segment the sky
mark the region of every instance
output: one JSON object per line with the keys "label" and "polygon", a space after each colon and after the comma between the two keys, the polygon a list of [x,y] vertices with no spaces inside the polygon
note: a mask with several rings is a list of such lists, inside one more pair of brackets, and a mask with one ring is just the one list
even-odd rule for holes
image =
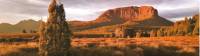
{"label": "sky", "polygon": [[[94,20],[105,11],[109,9],[118,8],[118,7],[137,6],[152,6],[158,10],[160,16],[172,21],[176,21],[181,20],[186,16],[188,16],[188,17],[199,13],[199,8],[200,6],[198,6],[200,1],[198,0],[59,0],[64,4],[66,15],[66,19],[70,21],[71,20],[76,20],[87,21]],[[48,13],[47,8],[50,1],[51,0],[0,0],[0,23],[8,23],[15,24],[22,20],[34,19],[35,20],[46,20],[48,15]]]}

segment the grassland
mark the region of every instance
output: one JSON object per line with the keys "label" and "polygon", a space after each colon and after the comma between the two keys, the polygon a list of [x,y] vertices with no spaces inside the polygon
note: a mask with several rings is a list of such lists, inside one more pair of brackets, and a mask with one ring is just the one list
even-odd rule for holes
{"label": "grassland", "polygon": [[23,42],[21,41],[25,42],[36,41],[38,39],[39,35],[36,33],[21,33],[9,34],[3,33],[5,34],[0,34],[0,43],[3,42]]}
{"label": "grassland", "polygon": [[[199,50],[199,40],[198,36],[173,36],[171,37],[160,37],[142,38],[73,38],[72,41],[71,46],[72,44],[72,48],[69,49],[69,54],[73,56],[198,56]],[[37,42],[1,42],[0,45],[0,56],[37,56],[38,48]]]}
{"label": "grassland", "polygon": [[196,47],[200,46],[198,44],[199,41],[198,38],[199,40],[198,36],[173,36],[171,37],[153,37],[147,38],[149,37],[144,38],[146,37],[140,38],[80,38],[82,39],[78,38],[74,38],[72,41],[72,46],[87,46],[89,44],[97,44],[95,45],[101,47],[110,46],[120,46],[122,47],[133,44],[138,45],[150,46],[154,47],[163,46],[170,46],[185,47]]}
{"label": "grassland", "polygon": [[30,38],[35,36],[36,37],[40,36],[36,33],[11,33],[13,34],[9,33],[4,33],[2,34],[1,32],[0,37],[1,38]]}

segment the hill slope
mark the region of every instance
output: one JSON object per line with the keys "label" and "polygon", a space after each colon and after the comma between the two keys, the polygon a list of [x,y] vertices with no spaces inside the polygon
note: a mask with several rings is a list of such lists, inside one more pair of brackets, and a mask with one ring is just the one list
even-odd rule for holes
{"label": "hill slope", "polygon": [[[158,15],[158,11],[154,8],[150,6],[143,6],[139,7],[133,6],[129,6],[131,7],[126,7],[111,9],[106,11],[95,20],[94,21],[84,22],[85,23],[81,22],[75,22],[77,23],[74,25],[78,26],[80,28],[76,30],[78,30],[93,29],[99,27],[107,26],[112,25],[119,25],[119,24],[131,27],[140,26],[169,26],[173,24],[171,21],[167,20],[166,19],[161,17]],[[76,25],[76,24],[80,24],[78,25]]]}
{"label": "hill slope", "polygon": [[29,19],[31,20],[25,20],[21,21],[18,23],[14,25],[13,25],[6,23],[1,23],[0,26],[0,33],[18,33],[24,31],[22,30],[27,30],[25,31],[30,32],[31,30],[36,31],[38,29],[39,25],[39,22],[41,21],[36,21]]}
{"label": "hill slope", "polygon": [[[139,7],[135,6],[131,6],[129,7],[125,7],[110,9],[106,11],[97,18],[96,20],[84,22],[82,21],[69,21],[70,27],[73,31],[80,31],[94,29],[98,28],[115,27],[118,25],[125,25],[129,27],[142,26],[168,26],[173,24],[173,23],[169,21],[164,18],[163,18],[158,15],[158,11],[154,8],[150,6],[143,6]],[[15,25],[5,24],[7,23],[0,24],[0,33],[18,32],[22,32],[23,28],[24,29],[28,31],[33,30],[37,30],[39,26],[39,21],[29,20],[24,20]]]}

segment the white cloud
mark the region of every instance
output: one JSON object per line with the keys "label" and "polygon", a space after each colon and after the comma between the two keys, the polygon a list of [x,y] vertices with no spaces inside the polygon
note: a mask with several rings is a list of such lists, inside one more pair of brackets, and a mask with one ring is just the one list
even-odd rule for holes
{"label": "white cloud", "polygon": [[97,11],[89,9],[87,9],[74,8],[65,8],[66,13],[69,14],[81,15],[85,15],[92,14]]}
{"label": "white cloud", "polygon": [[[65,7],[66,14],[66,18],[69,20],[82,20],[87,21],[96,19],[102,12],[108,9],[120,7],[138,5],[151,5],[157,9],[158,9],[160,16],[162,16],[171,20],[175,18],[178,18],[186,16],[190,16],[197,13],[199,6],[198,6],[200,1],[198,0],[61,0]],[[47,10],[48,4],[50,0],[0,0],[1,4],[0,2],[0,23],[5,22],[11,23],[13,24],[18,22],[21,20],[27,19],[34,18],[34,20],[40,20],[41,17],[45,17],[48,16]]]}
{"label": "white cloud", "polygon": [[[93,9],[79,8],[65,8],[66,16],[68,20],[76,20],[87,21],[93,20],[100,15],[99,14],[98,12],[100,12],[104,10],[105,9]],[[69,18],[70,19],[68,19],[68,18]]]}
{"label": "white cloud", "polygon": [[42,0],[28,0],[29,3],[34,4],[47,5],[48,3]]}

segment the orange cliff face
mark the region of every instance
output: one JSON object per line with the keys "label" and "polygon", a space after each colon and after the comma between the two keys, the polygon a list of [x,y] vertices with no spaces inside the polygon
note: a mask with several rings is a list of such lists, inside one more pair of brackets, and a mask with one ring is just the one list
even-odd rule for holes
{"label": "orange cliff face", "polygon": [[122,7],[118,8],[110,9],[106,11],[102,14],[95,20],[94,21],[82,22],[75,22],[77,23],[72,26],[75,26],[79,28],[83,28],[88,29],[95,28],[99,27],[112,25],[116,25],[120,24],[127,25],[127,24],[132,27],[133,26],[146,26],[144,25],[153,26],[168,26],[174,24],[171,21],[167,20],[166,19],[159,16],[158,13],[157,9],[156,9],[151,6],[143,6],[139,7],[135,6],[130,6],[128,7]]}
{"label": "orange cliff face", "polygon": [[111,9],[105,12],[100,16],[98,16],[100,17],[95,20],[97,21],[101,21],[105,22],[106,21],[110,22],[114,20],[117,21],[115,20],[129,21],[129,20],[134,21],[138,21],[147,19],[155,17],[159,16],[158,15],[158,11],[154,8],[150,6],[142,6],[140,7],[133,6],[129,7],[123,7],[121,8]]}
{"label": "orange cliff face", "polygon": [[143,6],[139,8],[139,12],[138,19],[142,19],[154,17],[158,16],[158,11],[154,8],[150,6]]}

